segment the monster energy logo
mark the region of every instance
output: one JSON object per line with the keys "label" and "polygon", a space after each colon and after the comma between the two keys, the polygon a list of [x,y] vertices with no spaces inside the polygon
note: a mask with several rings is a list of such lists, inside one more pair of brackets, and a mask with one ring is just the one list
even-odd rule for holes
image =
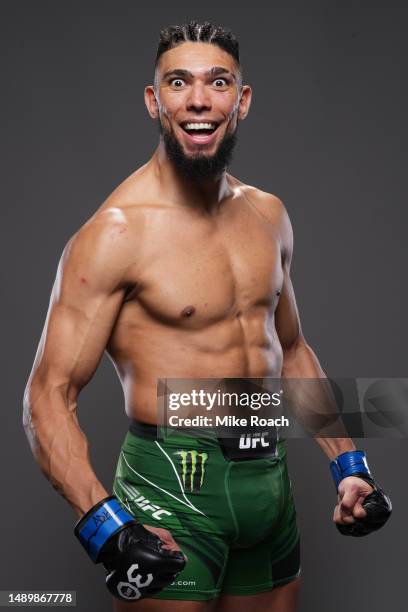
{"label": "monster energy logo", "polygon": [[208,454],[204,452],[199,452],[195,450],[185,451],[182,450],[175,453],[176,455],[180,456],[181,471],[181,475],[184,489],[191,491],[189,492],[198,491],[202,486],[204,481],[205,471],[205,465],[208,458]]}

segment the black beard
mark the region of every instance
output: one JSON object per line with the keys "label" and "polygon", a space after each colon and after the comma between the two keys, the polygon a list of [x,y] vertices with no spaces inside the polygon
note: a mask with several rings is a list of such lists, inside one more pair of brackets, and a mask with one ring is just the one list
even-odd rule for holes
{"label": "black beard", "polygon": [[218,178],[229,164],[232,158],[233,151],[237,141],[237,127],[232,134],[225,134],[215,154],[211,156],[199,153],[189,156],[185,155],[182,147],[179,143],[173,132],[168,130],[162,126],[159,120],[159,129],[164,141],[166,152],[176,169],[182,177],[192,181],[198,182]]}

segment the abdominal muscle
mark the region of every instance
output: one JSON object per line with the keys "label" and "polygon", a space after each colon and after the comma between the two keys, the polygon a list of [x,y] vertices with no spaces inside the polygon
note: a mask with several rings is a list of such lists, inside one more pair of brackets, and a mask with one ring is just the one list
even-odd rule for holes
{"label": "abdominal muscle", "polygon": [[202,326],[198,329],[165,325],[153,320],[144,320],[142,325],[119,322],[109,344],[107,351],[117,370],[124,392],[127,417],[152,424],[157,423],[157,383],[159,379],[182,378],[188,379],[251,378],[280,377],[282,368],[282,348],[275,329],[273,317],[269,316],[265,309],[254,309],[258,311],[242,315],[229,317],[212,325]]}

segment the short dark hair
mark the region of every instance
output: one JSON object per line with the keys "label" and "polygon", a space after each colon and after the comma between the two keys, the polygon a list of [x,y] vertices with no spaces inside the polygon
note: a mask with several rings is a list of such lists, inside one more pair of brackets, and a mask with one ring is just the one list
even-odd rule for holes
{"label": "short dark hair", "polygon": [[155,65],[156,66],[162,54],[168,50],[184,42],[190,41],[193,42],[202,42],[214,44],[220,47],[232,56],[240,67],[239,48],[239,44],[237,38],[229,29],[215,25],[207,21],[201,24],[195,21],[191,21],[183,25],[174,25],[165,27],[161,29],[159,42],[156,56]]}

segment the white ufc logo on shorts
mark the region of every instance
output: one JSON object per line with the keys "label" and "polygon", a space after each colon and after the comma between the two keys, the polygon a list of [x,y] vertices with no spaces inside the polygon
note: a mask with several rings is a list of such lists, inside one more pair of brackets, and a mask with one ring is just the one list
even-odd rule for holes
{"label": "white ufc logo on shorts", "polygon": [[250,434],[252,433],[241,434],[239,444],[239,449],[246,449],[255,448],[259,445],[263,447],[267,447],[271,444],[264,439],[268,434],[268,432],[262,432],[264,433],[256,432],[258,433]]}

